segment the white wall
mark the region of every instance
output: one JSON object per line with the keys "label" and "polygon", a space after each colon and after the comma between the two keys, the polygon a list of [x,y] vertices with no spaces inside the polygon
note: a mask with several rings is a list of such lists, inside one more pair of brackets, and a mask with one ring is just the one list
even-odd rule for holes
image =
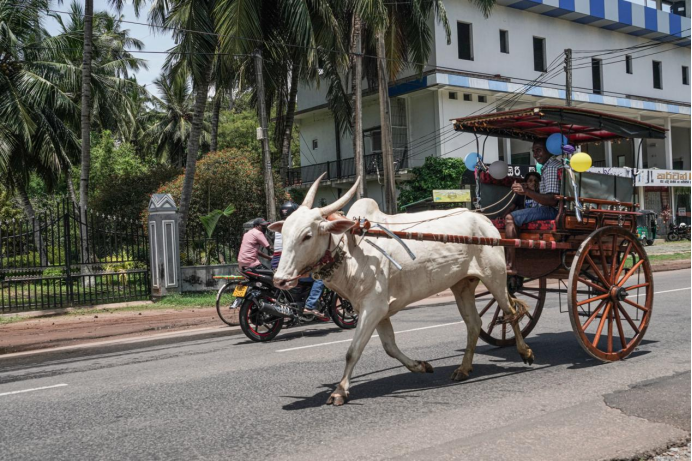
{"label": "white wall", "polygon": [[[449,0],[444,3],[452,29],[452,43],[447,46],[442,26],[435,26],[437,66],[461,70],[533,80],[541,74],[533,70],[533,36],[544,37],[546,41],[546,56],[548,64],[568,47],[577,50],[596,50],[622,48],[651,42],[649,40],[614,31],[607,30],[506,7],[496,6],[488,20],[467,0]],[[690,66],[690,48],[680,48],[662,53],[633,60],[633,74],[626,74],[624,61],[603,66],[603,89],[626,94],[679,101],[690,103],[690,86],[682,86],[681,65]],[[473,35],[474,61],[458,59],[457,21],[473,23]],[[592,88],[591,67],[573,70],[573,83],[576,91],[580,91],[576,87]],[[663,90],[653,89],[652,60],[662,61],[663,65]],[[499,29],[509,30],[509,54],[500,53]],[[639,55],[672,48],[672,45],[664,45]],[[551,81],[564,85],[564,73]],[[574,61],[574,67],[590,62],[590,60]],[[575,58],[583,55],[574,53]]]}

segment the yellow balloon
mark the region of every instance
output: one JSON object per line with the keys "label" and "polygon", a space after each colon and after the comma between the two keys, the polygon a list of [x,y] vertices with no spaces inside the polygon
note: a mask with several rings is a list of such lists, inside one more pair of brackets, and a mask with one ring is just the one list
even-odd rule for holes
{"label": "yellow balloon", "polygon": [[592,159],[589,154],[582,152],[573,155],[570,160],[570,165],[573,170],[579,172],[584,172],[588,170],[592,165]]}

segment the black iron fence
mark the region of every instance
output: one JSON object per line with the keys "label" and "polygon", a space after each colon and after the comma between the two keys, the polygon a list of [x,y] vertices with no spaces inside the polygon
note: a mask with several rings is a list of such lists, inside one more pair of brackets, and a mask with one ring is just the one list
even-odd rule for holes
{"label": "black iron fence", "polygon": [[210,239],[202,227],[193,227],[187,229],[186,238],[180,240],[180,260],[182,266],[190,266],[228,264],[236,261],[241,241],[243,236],[241,232],[233,232],[222,229],[215,230]]}
{"label": "black iron fence", "polygon": [[63,200],[47,211],[37,214],[33,220],[20,219],[0,223],[0,311],[5,312],[66,307],[80,305],[91,305],[145,299],[150,298],[149,243],[143,226],[138,220],[113,217],[87,211],[83,217],[69,200]]}
{"label": "black iron fence", "polygon": [[[326,173],[325,180],[344,179],[355,177],[355,163],[354,158],[348,158],[337,161],[332,161],[288,169],[286,186],[292,186],[313,183],[321,174]],[[383,173],[382,153],[378,153],[364,156],[365,175]],[[406,150],[402,150],[394,153],[395,171],[408,167],[408,156]]]}

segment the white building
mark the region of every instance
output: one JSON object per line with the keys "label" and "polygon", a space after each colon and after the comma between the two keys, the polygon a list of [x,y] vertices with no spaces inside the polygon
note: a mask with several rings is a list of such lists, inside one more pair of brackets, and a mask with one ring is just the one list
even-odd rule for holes
{"label": "white building", "polygon": [[[500,0],[487,20],[468,0],[446,0],[445,5],[452,30],[451,43],[447,44],[444,28],[431,18],[435,32],[432,53],[422,75],[408,71],[390,85],[397,180],[405,180],[411,167],[421,165],[427,156],[460,157],[477,150],[473,135],[453,132],[450,119],[478,113],[541,105],[565,105],[564,49],[573,49],[573,105],[626,116],[662,126],[670,130],[666,141],[647,140],[642,147],[643,154],[637,160],[630,143],[591,145],[587,147],[596,167],[624,167],[672,170],[690,170],[690,35],[689,2],[649,1],[655,8],[642,6],[631,0]],[[299,88],[297,120],[301,134],[301,168],[291,171],[294,187],[307,187],[321,172],[328,171],[328,180],[320,190],[318,200],[331,201],[352,184],[354,171],[351,135],[337,136],[334,120],[326,105],[326,86]],[[382,181],[377,90],[368,89],[364,81],[363,125],[369,196],[382,203]],[[659,210],[667,203],[674,211],[682,207],[689,223],[690,201],[689,180],[684,188],[671,188],[663,182],[640,190],[640,200],[644,208]],[[523,142],[488,138],[484,150],[486,164],[501,158],[511,164],[531,164],[530,145]],[[682,12],[685,16],[672,13],[671,9]]]}

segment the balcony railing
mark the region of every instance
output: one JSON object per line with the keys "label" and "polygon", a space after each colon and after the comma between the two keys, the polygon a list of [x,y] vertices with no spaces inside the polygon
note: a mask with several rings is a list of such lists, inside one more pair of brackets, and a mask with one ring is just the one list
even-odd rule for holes
{"label": "balcony railing", "polygon": [[[285,186],[295,186],[314,182],[321,174],[326,173],[325,180],[347,179],[355,177],[355,165],[354,158],[348,158],[337,161],[331,161],[289,169]],[[382,154],[378,153],[364,156],[365,174],[383,174]],[[395,172],[408,166],[408,158],[407,151],[406,150],[394,154]]]}

